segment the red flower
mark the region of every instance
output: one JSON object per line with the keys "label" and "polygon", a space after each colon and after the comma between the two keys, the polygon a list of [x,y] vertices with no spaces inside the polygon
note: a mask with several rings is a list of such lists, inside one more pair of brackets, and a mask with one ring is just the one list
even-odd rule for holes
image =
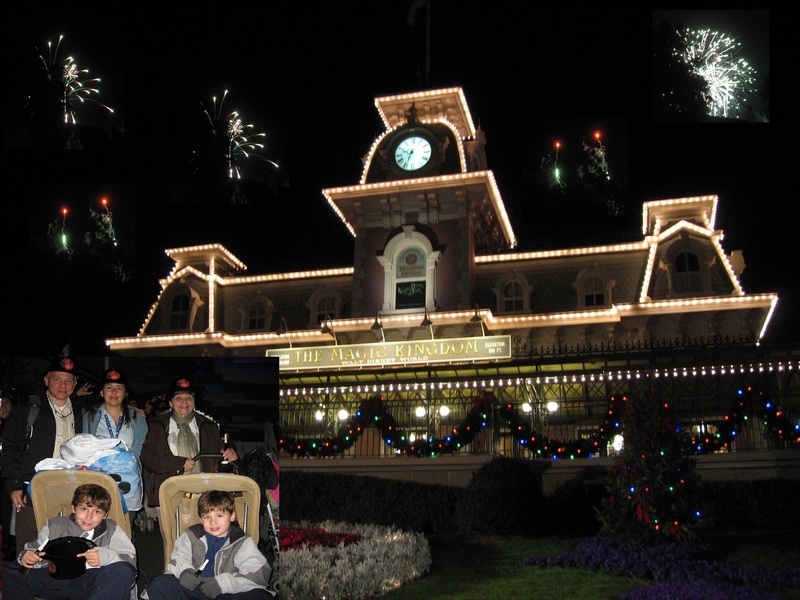
{"label": "red flower", "polygon": [[302,548],[304,544],[308,547],[321,545],[325,547],[334,548],[340,544],[349,545],[361,541],[362,536],[355,534],[329,532],[320,528],[298,528],[283,526],[279,532],[279,542],[282,549],[293,549]]}

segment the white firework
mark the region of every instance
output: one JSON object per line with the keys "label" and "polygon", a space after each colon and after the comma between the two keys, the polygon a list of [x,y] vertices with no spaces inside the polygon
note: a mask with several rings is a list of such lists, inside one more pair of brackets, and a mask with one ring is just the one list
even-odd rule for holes
{"label": "white firework", "polygon": [[39,57],[45,67],[48,80],[57,92],[63,113],[65,123],[69,121],[76,122],[76,116],[74,110],[74,101],[93,103],[113,113],[112,108],[89,96],[99,94],[99,89],[89,86],[100,82],[100,78],[84,79],[84,75],[88,73],[88,69],[80,69],[72,56],[59,61],[58,54],[63,36],[60,36],[54,51],[51,42],[48,42],[47,59],[41,51]]}
{"label": "white firework", "polygon": [[742,104],[746,99],[745,94],[752,93],[755,70],[743,59],[735,56],[741,48],[741,44],[729,36],[708,30],[693,31],[688,29],[678,33],[684,47],[676,51],[691,69],[696,74],[706,81],[710,95],[707,111],[709,115],[726,117],[730,114],[741,112]]}
{"label": "white firework", "polygon": [[238,112],[234,111],[227,114],[223,113],[222,107],[229,91],[225,91],[218,106],[216,96],[212,97],[214,107],[210,110],[204,106],[204,112],[210,124],[212,134],[223,144],[229,177],[241,177],[237,162],[237,157],[248,157],[252,155],[256,156],[278,168],[277,164],[257,153],[264,148],[264,144],[254,141],[267,136],[263,132],[244,135],[246,131],[253,128],[253,124],[244,124]]}

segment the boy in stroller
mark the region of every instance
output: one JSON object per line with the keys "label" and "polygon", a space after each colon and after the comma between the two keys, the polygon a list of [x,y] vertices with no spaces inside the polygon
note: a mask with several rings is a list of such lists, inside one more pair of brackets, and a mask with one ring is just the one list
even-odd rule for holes
{"label": "boy in stroller", "polygon": [[202,523],[189,526],[175,542],[166,573],[154,577],[147,586],[147,596],[152,600],[170,600],[180,598],[199,600],[216,597],[221,594],[236,600],[263,600],[274,596],[267,589],[270,579],[270,567],[254,540],[240,528],[236,520],[235,500],[232,492],[212,490],[202,493],[197,502],[197,507]]}

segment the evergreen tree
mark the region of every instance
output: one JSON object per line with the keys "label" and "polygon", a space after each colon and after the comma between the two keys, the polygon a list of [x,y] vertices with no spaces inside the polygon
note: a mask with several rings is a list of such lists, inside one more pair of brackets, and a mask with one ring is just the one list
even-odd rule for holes
{"label": "evergreen tree", "polygon": [[611,469],[607,492],[598,513],[601,524],[600,535],[645,544],[668,540],[686,543],[696,541],[701,529],[699,506],[699,476],[696,472],[694,459],[690,458],[677,430],[673,412],[667,402],[659,399],[654,390],[634,399],[626,399],[622,413],[622,427],[624,446]]}

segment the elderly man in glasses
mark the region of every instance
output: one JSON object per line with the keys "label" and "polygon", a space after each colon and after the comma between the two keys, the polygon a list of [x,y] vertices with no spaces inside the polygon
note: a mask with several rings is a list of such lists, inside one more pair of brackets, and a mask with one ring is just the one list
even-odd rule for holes
{"label": "elderly man in glasses", "polygon": [[60,457],[60,446],[81,431],[80,411],[74,410],[70,398],[77,386],[77,364],[70,357],[58,357],[52,361],[44,377],[44,395],[39,397],[31,397],[29,402],[22,402],[13,408],[3,431],[3,448],[0,454],[7,491],[10,495],[12,509],[16,511],[16,524],[15,528],[17,551],[21,551],[25,543],[34,539],[38,536],[33,508],[27,494],[28,483],[35,472],[35,465],[43,459]]}

